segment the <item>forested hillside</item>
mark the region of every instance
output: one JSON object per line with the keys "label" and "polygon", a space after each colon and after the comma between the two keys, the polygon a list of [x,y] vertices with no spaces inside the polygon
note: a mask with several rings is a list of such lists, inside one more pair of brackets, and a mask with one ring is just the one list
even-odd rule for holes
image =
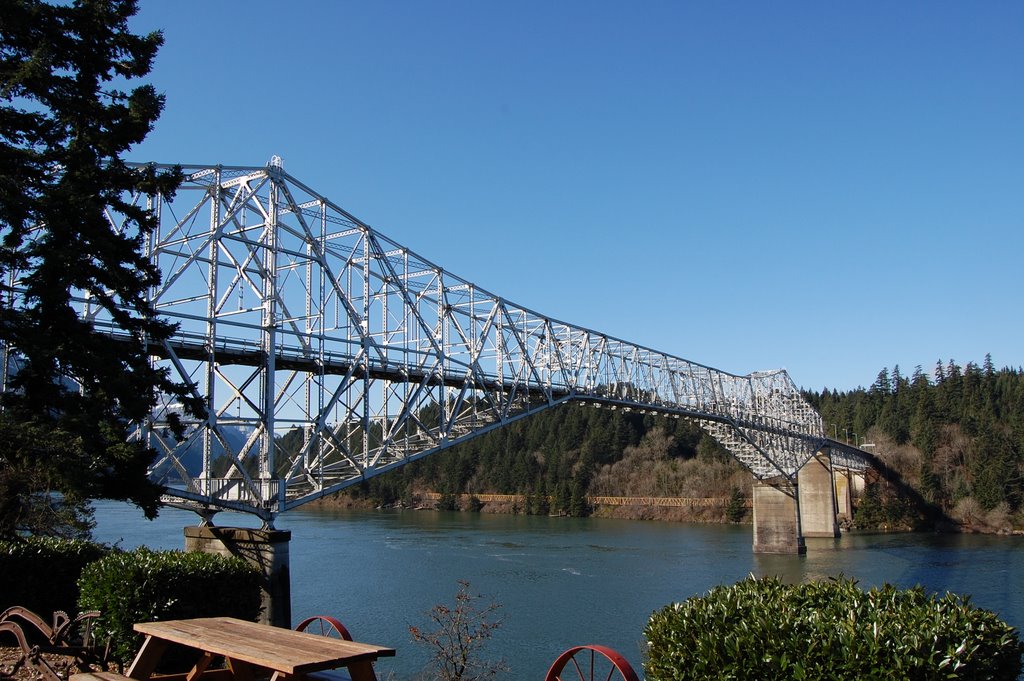
{"label": "forested hillside", "polygon": [[623,496],[729,496],[734,486],[749,487],[748,476],[720,446],[689,421],[571,403],[542,412],[405,467],[393,473],[373,478],[352,493],[381,504],[412,503],[416,493],[430,491],[451,494],[521,494],[527,501],[512,511],[527,513],[563,513],[582,516],[589,512],[583,497],[590,495]]}
{"label": "forested hillside", "polygon": [[[962,368],[953,361],[937,363],[930,373],[917,366],[908,378],[898,367],[882,370],[870,388],[844,392],[826,390],[805,394],[821,414],[826,428],[838,438],[874,445],[873,450],[927,500],[938,505],[947,515],[966,525],[981,529],[1004,530],[1024,524],[1020,509],[1024,500],[1024,372],[1019,368],[995,369],[990,355],[980,366],[970,361]],[[881,509],[890,521],[898,521],[898,510]]]}
{"label": "forested hillside", "polygon": [[[345,496],[377,504],[414,503],[420,492],[442,493],[442,506],[453,507],[455,494],[520,494],[525,501],[505,510],[513,512],[587,514],[586,496],[689,497],[726,497],[749,494],[751,478],[720,446],[690,421],[569,403],[533,416],[363,484]],[[908,378],[896,367],[882,370],[870,388],[843,392],[828,390],[805,392],[805,397],[820,411],[827,431],[838,439],[864,445],[945,515],[970,527],[995,531],[1024,526],[1024,373],[1019,369],[995,369],[989,357],[981,364],[938,363],[932,373],[917,367]],[[912,526],[921,516],[895,486],[871,483],[857,510],[858,527]]]}

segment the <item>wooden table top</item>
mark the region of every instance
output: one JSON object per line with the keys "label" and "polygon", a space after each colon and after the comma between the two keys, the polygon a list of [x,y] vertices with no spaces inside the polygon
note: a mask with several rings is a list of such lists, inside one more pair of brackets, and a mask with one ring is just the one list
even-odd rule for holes
{"label": "wooden table top", "polygon": [[347,641],[230,618],[221,617],[139,623],[133,626],[137,632],[153,637],[287,674],[298,674],[340,667],[359,660],[374,660],[378,657],[395,655],[395,649],[374,645]]}

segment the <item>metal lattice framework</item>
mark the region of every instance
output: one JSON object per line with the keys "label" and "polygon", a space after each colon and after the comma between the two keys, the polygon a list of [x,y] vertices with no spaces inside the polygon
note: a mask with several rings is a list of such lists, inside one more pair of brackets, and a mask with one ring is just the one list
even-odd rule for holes
{"label": "metal lattice framework", "polygon": [[[163,274],[163,283],[151,291],[151,301],[160,314],[181,326],[169,342],[150,348],[156,362],[166,363],[211,406],[207,420],[191,423],[188,439],[179,443],[166,436],[165,418],[177,405],[167,404],[139,431],[160,453],[150,473],[169,487],[167,502],[199,510],[211,507],[249,511],[271,521],[274,515],[541,410],[574,399],[616,408],[645,409],[697,420],[758,478],[792,478],[803,463],[828,441],[819,418],[784,370],[737,376],[541,315],[479,288],[393,242],[283,171],[276,156],[267,167],[185,167],[186,180],[173,199],[161,196],[133,197],[157,213],[161,226],[149,237],[148,252]],[[82,312],[116,339],[119,331],[85,300]],[[848,465],[864,467],[852,453]]]}

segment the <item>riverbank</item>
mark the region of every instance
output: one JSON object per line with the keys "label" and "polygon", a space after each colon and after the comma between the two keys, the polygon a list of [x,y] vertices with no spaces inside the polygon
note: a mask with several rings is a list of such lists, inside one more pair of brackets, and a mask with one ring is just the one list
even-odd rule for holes
{"label": "riverbank", "polygon": [[[736,503],[733,499],[720,497],[587,497],[591,517],[633,520],[722,524],[736,521],[730,520],[729,506]],[[525,495],[478,494],[444,495],[434,492],[419,492],[404,502],[383,506],[367,498],[338,494],[309,503],[311,508],[361,510],[405,508],[419,510],[436,510],[446,507],[450,510],[506,515],[524,515],[530,501]],[[751,523],[750,499],[742,499],[739,509],[734,509],[734,517],[739,517],[739,523]]]}
{"label": "riverbank", "polygon": [[[591,517],[627,520],[673,522],[689,522],[711,524],[751,524],[751,499],[743,497],[741,509],[729,510],[733,499],[724,497],[587,497]],[[530,501],[525,495],[478,494],[443,495],[439,493],[425,491],[414,494],[410,499],[383,506],[370,499],[341,493],[312,502],[308,507],[326,509],[366,510],[389,509],[438,510],[448,504],[447,510],[505,515],[525,515]],[[1004,523],[988,523],[985,516],[971,515],[962,522],[950,518],[928,531],[946,534],[975,534],[1013,536],[1024,536],[1024,529]],[[841,530],[864,529],[883,532],[912,532],[917,529],[909,525],[896,525],[857,529],[850,521],[842,521]]]}

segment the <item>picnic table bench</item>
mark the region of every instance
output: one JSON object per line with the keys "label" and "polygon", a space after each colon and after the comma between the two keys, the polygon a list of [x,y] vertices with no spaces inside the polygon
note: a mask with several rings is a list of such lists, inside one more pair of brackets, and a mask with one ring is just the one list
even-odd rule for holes
{"label": "picnic table bench", "polygon": [[[396,652],[392,648],[338,639],[264,625],[232,618],[217,617],[140,623],[133,625],[136,631],[145,635],[143,644],[125,676],[111,672],[98,672],[74,675],[71,681],[148,681],[154,678],[169,681],[250,681],[269,676],[270,681],[289,681],[305,679],[307,675],[320,671],[343,668],[347,670],[353,681],[377,681],[372,664],[378,657],[393,656]],[[199,659],[191,670],[184,674],[153,676],[158,664],[168,646],[173,643],[189,647],[201,653]],[[224,668],[211,668],[211,663],[223,659]]]}

